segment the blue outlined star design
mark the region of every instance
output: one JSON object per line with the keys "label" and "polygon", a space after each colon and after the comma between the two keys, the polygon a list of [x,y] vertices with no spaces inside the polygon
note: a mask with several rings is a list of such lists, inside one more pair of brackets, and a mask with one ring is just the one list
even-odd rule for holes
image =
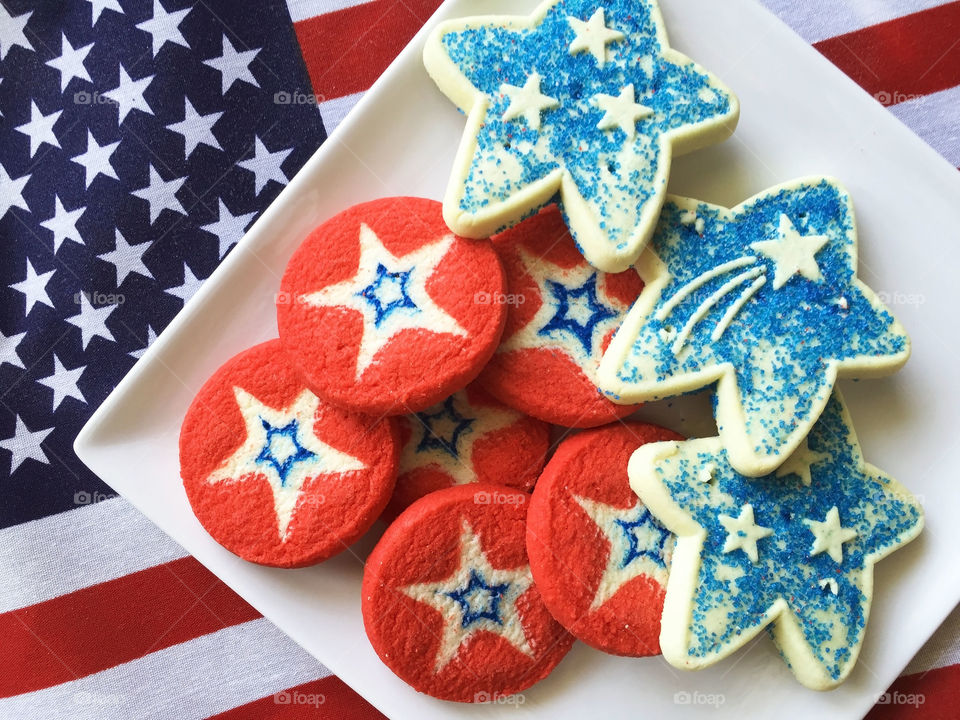
{"label": "blue outlined star design", "polygon": [[[646,557],[661,567],[666,567],[663,555],[665,546],[672,534],[657,522],[646,507],[635,520],[627,520],[617,517],[614,522],[624,534],[627,543],[627,547],[620,561],[620,567],[625,568],[636,559]],[[649,542],[653,537],[653,544]]]}
{"label": "blue outlined star design", "polygon": [[469,582],[466,586],[455,591],[445,593],[452,599],[460,605],[462,617],[461,624],[463,628],[467,628],[472,624],[480,620],[485,619],[502,625],[499,606],[502,598],[509,588],[509,582],[496,585],[488,585],[476,570],[471,569]]}
{"label": "blue outlined star design", "polygon": [[435,449],[445,452],[454,458],[459,458],[459,442],[462,435],[471,432],[476,419],[462,415],[456,406],[455,397],[451,396],[444,400],[439,409],[433,408],[427,411],[416,413],[416,417],[423,423],[424,431],[421,439],[416,448],[417,453],[428,452]]}
{"label": "blue outlined star design", "polygon": [[280,408],[271,407],[240,387],[234,387],[234,396],[246,429],[245,441],[230,456],[223,459],[218,467],[207,479],[209,483],[232,482],[267,482],[272,492],[280,542],[286,541],[292,520],[300,503],[303,487],[308,480],[320,476],[329,476],[337,480],[345,473],[363,470],[367,467],[360,459],[334,448],[318,437],[315,426],[323,411],[318,398],[306,389],[287,406]]}
{"label": "blue outlined star design", "polygon": [[[665,526],[678,535],[668,582],[660,641],[664,657],[677,668],[700,669],[728,656],[768,627],[790,667],[803,685],[822,690],[837,686],[849,674],[857,658],[871,604],[874,564],[917,536],[923,527],[923,512],[917,500],[898,482],[864,461],[848,412],[839,394],[834,394],[810,434],[820,456],[809,468],[810,485],[799,476],[750,478],[734,470],[719,437],[644,445],[632,455],[628,469],[632,489]],[[712,464],[714,479],[706,484],[698,479],[703,468]]]}
{"label": "blue outlined star design", "polygon": [[418,312],[419,308],[411,297],[409,292],[412,270],[391,272],[380,262],[376,269],[373,281],[368,285],[358,292],[358,296],[367,301],[374,311],[374,323],[378,328],[392,312],[404,309]]}
{"label": "blue outlined star design", "polygon": [[565,215],[579,248],[592,265],[607,272],[621,272],[634,262],[651,235],[665,192],[671,156],[726,139],[735,127],[740,112],[736,97],[714,76],[668,46],[657,3],[650,0],[546,0],[528,17],[491,16],[455,19],[440,24],[426,42],[423,61],[439,87],[469,118],[444,201],[444,217],[453,230],[464,237],[486,237],[524,218],[559,192]]}
{"label": "blue outlined star design", "polygon": [[873,376],[898,370],[911,354],[907,333],[869,288],[857,279],[856,235],[851,197],[835,180],[815,176],[794,181],[766,190],[731,210],[676,196],[667,199],[655,237],[636,265],[646,285],[603,356],[598,374],[599,386],[615,402],[638,403],[683,394],[717,382],[715,412],[720,435],[737,470],[752,477],[770,473],[799,448],[828,401],[838,375]]}
{"label": "blue outlined star design", "polygon": [[261,417],[261,422],[266,434],[264,446],[256,459],[256,463],[265,464],[271,466],[280,478],[281,486],[285,486],[287,479],[296,463],[311,460],[317,457],[316,453],[305,448],[300,442],[298,438],[300,428],[298,420],[293,419],[283,427],[277,427],[268,420]]}
{"label": "blue outlined star design", "polygon": [[554,332],[568,333],[582,346],[584,354],[591,355],[595,352],[595,329],[599,323],[614,317],[618,314],[599,299],[597,291],[597,274],[593,273],[580,287],[571,287],[555,280],[546,280],[546,286],[556,302],[556,309],[554,315],[544,327],[539,330],[540,335],[549,337]]}
{"label": "blue outlined star design", "polygon": [[461,519],[457,566],[450,576],[442,580],[411,585],[401,588],[401,592],[413,600],[434,608],[443,618],[442,634],[433,668],[435,673],[440,671],[457,656],[468,641],[477,632],[492,633],[502,638],[523,654],[533,657],[533,650],[528,642],[516,605],[517,601],[533,584],[529,566],[507,569],[494,568],[489,562],[480,538],[466,519]]}
{"label": "blue outlined star design", "polygon": [[597,610],[618,592],[623,585],[640,576],[646,576],[662,587],[666,584],[674,536],[661,525],[642,502],[638,501],[628,508],[613,506],[590,498],[575,496],[573,498],[594,524],[597,531],[609,544],[609,552],[590,606],[591,611]]}

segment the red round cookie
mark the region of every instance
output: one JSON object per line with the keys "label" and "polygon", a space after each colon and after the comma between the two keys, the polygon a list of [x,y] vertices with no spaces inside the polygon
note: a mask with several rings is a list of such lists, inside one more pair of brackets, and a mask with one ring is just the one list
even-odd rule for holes
{"label": "red round cookie", "polygon": [[550,205],[534,216],[491,239],[507,275],[507,291],[503,299],[507,307],[507,320],[500,346],[480,376],[480,382],[501,401],[525,413],[551,423],[571,427],[594,427],[629,415],[638,406],[614,404],[597,389],[596,376],[602,354],[644,285],[634,269],[614,274],[600,272],[590,266],[575,245],[556,205]]}
{"label": "red round cookie", "polygon": [[503,405],[474,383],[436,405],[413,415],[396,418],[402,446],[396,487],[384,515],[388,519],[394,518],[416,500],[434,491],[456,485],[479,482],[505,485],[525,491],[531,490],[543,467],[550,444],[550,430],[547,424]]}
{"label": "red round cookie", "polygon": [[644,443],[668,440],[683,440],[682,436],[658,426],[633,422],[621,423],[580,433],[564,441],[549,461],[535,487],[528,516],[527,543],[532,573],[551,614],[577,638],[604,652],[627,656],[659,655],[660,622],[674,537],[653,518],[629,487],[627,468],[630,455]]}
{"label": "red round cookie", "polygon": [[289,364],[277,339],[240,352],[213,374],[196,395],[182,424],[179,442],[181,477],[195,516],[214,539],[236,555],[256,563],[279,567],[299,567],[314,564],[333,556],[358,539],[377,519],[393,491],[400,449],[390,420],[377,420],[330,406],[316,398]]}
{"label": "red round cookie", "polygon": [[362,588],[362,611],[367,635],[380,658],[398,676],[419,691],[443,699],[464,702],[486,702],[524,690],[548,675],[571,647],[573,639],[549,614],[531,577],[525,547],[525,523],[529,495],[504,486],[478,484],[450,488],[430,494],[413,504],[390,526],[366,562]]}
{"label": "red round cookie", "polygon": [[283,277],[277,303],[279,331],[284,346],[314,392],[331,403],[361,412],[379,415],[407,414],[429,407],[473,381],[497,347],[505,319],[505,307],[489,300],[503,295],[504,273],[488,240],[467,240],[450,232],[443,220],[441,203],[426,199],[402,197],[376,200],[351,207],[316,228],[292,256]]}

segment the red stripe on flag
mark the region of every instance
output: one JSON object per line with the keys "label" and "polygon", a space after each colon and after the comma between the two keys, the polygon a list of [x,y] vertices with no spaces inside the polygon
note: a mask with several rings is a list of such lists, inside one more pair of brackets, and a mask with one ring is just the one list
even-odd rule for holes
{"label": "red stripe on flag", "polygon": [[896,680],[872,711],[867,716],[865,720],[954,720],[958,717],[957,710],[960,705],[960,665],[952,665],[920,673],[901,677]]}
{"label": "red stripe on flag", "polygon": [[315,94],[320,102],[360,92],[368,89],[440,4],[440,0],[375,0],[321,15],[299,22],[294,25]]}
{"label": "red stripe on flag", "polygon": [[52,686],[100,671],[208,633],[260,617],[258,613],[192,557],[186,557],[83,589],[28,607],[0,614],[0,630],[4,651],[0,657],[0,697],[7,697]]}
{"label": "red stripe on flag", "polygon": [[912,14],[813,44],[816,48],[868,92],[886,105],[943,90],[960,84],[960,0]]}
{"label": "red stripe on flag", "polygon": [[272,695],[213,716],[210,720],[312,720],[318,718],[329,720],[386,720],[383,715],[336,676],[329,676]]}

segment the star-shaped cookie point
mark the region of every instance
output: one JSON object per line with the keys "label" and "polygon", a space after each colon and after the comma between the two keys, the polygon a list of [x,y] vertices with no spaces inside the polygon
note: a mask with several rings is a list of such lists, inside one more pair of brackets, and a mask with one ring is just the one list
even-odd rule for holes
{"label": "star-shaped cookie point", "polygon": [[815,537],[810,552],[811,557],[825,552],[838,564],[843,563],[843,544],[851,541],[857,538],[858,534],[855,530],[842,527],[838,508],[834,505],[827,513],[824,521],[818,521],[811,519],[803,519],[804,523]]}
{"label": "star-shaped cookie point", "polygon": [[625,34],[606,25],[604,7],[599,7],[587,21],[568,16],[567,20],[575,35],[574,39],[569,43],[568,51],[572,54],[583,52],[589,52],[601,68],[605,65],[607,57],[607,45],[623,39]]}
{"label": "star-shaped cookie point", "polygon": [[740,514],[736,517],[725,515],[719,515],[719,521],[726,531],[727,535],[723,548],[723,553],[730,553],[741,549],[754,564],[759,561],[758,541],[773,534],[773,529],[760,526],[755,522],[753,506],[748,503],[741,508]]}
{"label": "star-shaped cookie point", "polygon": [[357,359],[356,376],[358,380],[392,338],[403,330],[414,329],[465,336],[467,332],[451,315],[437,305],[426,289],[427,282],[453,242],[453,236],[448,235],[401,257],[393,256],[367,224],[361,224],[359,230],[360,258],[357,273],[352,277],[298,298],[308,305],[358,311],[363,316],[363,332]]}
{"label": "star-shaped cookie point", "polygon": [[737,99],[715,77],[665,44],[659,12],[652,0],[612,0],[602,5],[594,0],[547,0],[529,17],[494,16],[451,20],[438,26],[425,45],[424,60],[431,77],[468,116],[467,126],[444,201],[444,219],[458,235],[485,238],[519,221],[549,201],[559,191],[571,232],[588,262],[606,272],[620,272],[631,265],[651,236],[664,195],[671,156],[722,140],[732,132],[739,114]]}
{"label": "star-shaped cookie point", "polygon": [[610,129],[618,127],[625,133],[628,138],[633,139],[636,133],[636,123],[641,120],[653,114],[653,110],[635,101],[635,95],[633,85],[628,83],[617,96],[613,96],[600,93],[594,97],[595,104],[605,113],[597,125],[598,129]]}
{"label": "star-shaped cookie point", "polygon": [[319,407],[319,399],[308,391],[303,391],[289,406],[282,408],[270,407],[238,386],[233,392],[244,421],[246,433],[245,440],[207,479],[208,483],[267,481],[272,491],[280,541],[286,541],[289,527],[300,502],[303,487],[308,479],[321,475],[336,475],[365,469],[366,465],[359,459],[335,449],[318,438],[314,428]]}
{"label": "star-shaped cookie point", "polygon": [[775,268],[773,290],[781,289],[791,278],[797,275],[814,282],[819,282],[822,278],[815,256],[831,239],[826,235],[800,235],[790,218],[785,214],[781,214],[779,219],[778,238],[773,240],[758,241],[751,244],[751,248],[773,261]]}
{"label": "star-shaped cookie point", "polygon": [[821,177],[803,178],[769,189],[731,209],[673,196],[664,205],[656,234],[636,266],[646,286],[604,353],[598,372],[598,386],[615,402],[629,404],[687,393],[716,382],[715,414],[718,428],[733,465],[744,475],[765,476],[783,465],[783,476],[795,472],[803,482],[808,478],[801,461],[818,462],[817,455],[789,456],[801,444],[827,403],[838,376],[874,376],[899,370],[910,355],[910,342],[903,327],[882,304],[873,291],[857,279],[857,244],[851,197],[835,180]]}
{"label": "star-shaped cookie point", "polygon": [[[703,668],[735,652],[768,625],[789,666],[804,685],[821,690],[834,687],[848,676],[859,653],[872,598],[874,564],[918,535],[923,525],[923,510],[904,487],[878,469],[864,462],[848,411],[835,393],[810,434],[810,443],[826,456],[810,466],[812,485],[782,481],[773,473],[761,478],[746,477],[734,470],[719,437],[647,444],[631,455],[628,472],[632,488],[663,525],[678,536],[667,586],[660,640],[664,657],[675,666],[690,669]],[[698,479],[706,462],[714,465],[714,481],[705,484]]]}
{"label": "star-shaped cookie point", "polygon": [[440,644],[434,664],[434,672],[438,673],[457,656],[462,646],[478,632],[488,632],[502,637],[521,653],[532,657],[534,653],[528,642],[516,605],[517,599],[523,595],[532,584],[529,566],[505,570],[493,568],[485,553],[480,539],[467,520],[462,520],[458,565],[450,576],[441,581],[416,584],[402,588],[402,592],[415,601],[431,606],[440,613],[444,621]]}
{"label": "star-shaped cookie point", "polygon": [[597,610],[618,592],[623,585],[641,575],[648,575],[661,584],[665,584],[669,559],[668,542],[672,535],[659,524],[642,503],[638,502],[632,507],[624,509],[584,497],[574,496],[575,500],[594,523],[609,543],[610,549],[607,560],[590,606],[590,610]]}
{"label": "star-shaped cookie point", "polygon": [[554,98],[544,95],[541,91],[541,84],[542,78],[537,72],[533,72],[528,76],[522,88],[505,83],[501,87],[501,91],[509,100],[509,104],[501,117],[505,121],[523,117],[531,129],[538,130],[541,124],[542,112],[558,107],[560,103]]}

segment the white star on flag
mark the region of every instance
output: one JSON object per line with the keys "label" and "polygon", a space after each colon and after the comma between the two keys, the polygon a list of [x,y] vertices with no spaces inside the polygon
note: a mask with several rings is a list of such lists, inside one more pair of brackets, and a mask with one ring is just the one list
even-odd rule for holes
{"label": "white star on flag", "polygon": [[157,339],[157,335],[153,327],[148,325],[148,336],[145,345],[139,349],[128,352],[128,355],[135,359],[139,360],[143,355],[156,340]]}
{"label": "white star on flag", "polygon": [[17,348],[20,343],[25,337],[27,333],[23,332],[18,334],[7,335],[0,331],[0,365],[7,362],[16,368],[25,369],[23,362],[17,352]]}
{"label": "white star on flag", "polygon": [[197,277],[186,263],[184,265],[184,280],[181,285],[165,289],[164,292],[179,298],[186,304],[186,303],[197,291],[203,283],[203,279]]}
{"label": "white star on flag", "polygon": [[99,173],[107,177],[119,180],[115,170],[109,160],[119,145],[120,141],[100,146],[91,131],[87,131],[87,146],[85,152],[69,159],[82,166],[85,171],[85,188],[89,187]]}
{"label": "white star on flag", "polygon": [[25,298],[25,317],[29,315],[35,304],[41,303],[53,308],[54,306],[45,288],[56,270],[51,270],[41,274],[37,274],[28,257],[26,263],[26,274],[23,280],[8,287],[24,294]]}
{"label": "white star on flag", "polygon": [[4,5],[0,5],[0,60],[4,60],[12,47],[19,46],[31,52],[35,50],[24,31],[33,11],[16,16],[11,15]]}
{"label": "white star on flag", "polygon": [[[451,576],[442,581],[410,585],[401,589],[409,598],[435,608],[443,616],[443,630],[439,649],[434,662],[434,674],[440,671],[457,655],[460,648],[475,633],[485,631],[502,637],[521,653],[533,657],[533,651],[529,644],[516,608],[517,599],[523,595],[532,584],[529,566],[509,570],[495,569],[488,561],[480,540],[467,521],[462,520],[458,567]],[[506,585],[502,594],[494,595],[488,589]],[[479,577],[484,587],[475,588],[474,577]],[[450,595],[466,594],[461,603]],[[494,614],[499,618],[499,623],[483,615]]]}
{"label": "white star on flag", "polygon": [[135,109],[153,115],[152,110],[145,99],[144,94],[154,77],[153,74],[133,81],[121,63],[119,67],[119,79],[117,87],[102,94],[118,106],[118,123],[122,123],[128,114]]}
{"label": "white star on flag", "polygon": [[140,189],[131,191],[131,194],[148,202],[151,225],[155,222],[162,212],[166,209],[186,215],[186,211],[176,194],[187,181],[188,177],[175,178],[165,182],[152,163],[149,167],[150,179],[148,186]]}
{"label": "white star on flag", "polygon": [[0,440],[0,448],[7,449],[11,454],[10,476],[28,459],[32,459],[43,464],[50,464],[49,459],[41,445],[54,428],[50,428],[31,432],[18,414],[15,421],[15,429],[13,437]]}
{"label": "white star on flag", "polygon": [[10,208],[14,207],[18,207],[29,212],[29,208],[23,196],[23,190],[30,178],[30,175],[25,175],[15,179],[11,178],[4,167],[0,164],[0,220],[4,217]]}
{"label": "white star on flag", "polygon": [[185,158],[189,158],[199,144],[206,144],[218,150],[223,150],[217,139],[212,132],[213,127],[224,113],[220,112],[215,112],[205,115],[200,115],[191,103],[189,98],[185,98],[184,120],[166,126],[168,130],[183,135],[185,146]]}
{"label": "white star on flag", "polygon": [[249,67],[259,52],[260,48],[238,52],[227,37],[223,34],[221,56],[202,61],[203,63],[221,73],[222,94],[226,94],[235,82],[246,82],[256,87],[260,87]]}
{"label": "white star on flag", "polygon": [[96,25],[103,11],[107,9],[112,10],[120,14],[125,14],[122,8],[119,4],[118,0],[87,0],[91,5],[91,26]]}
{"label": "white star on flag", "polygon": [[168,12],[164,9],[159,0],[154,0],[153,9],[153,15],[150,19],[137,24],[137,28],[151,35],[153,56],[155,56],[166,42],[180,45],[189,49],[189,45],[180,30],[179,26],[187,14],[192,10],[193,6],[172,12]]}
{"label": "white star on flag", "polygon": [[[357,359],[356,376],[358,380],[373,361],[376,355],[397,333],[407,329],[421,329],[433,332],[465,336],[469,334],[449,314],[438,306],[426,290],[427,282],[453,242],[453,235],[449,235],[398,258],[385,248],[375,233],[365,224],[361,224],[359,231],[360,255],[358,272],[354,277],[302,296],[301,301],[317,307],[338,307],[359,311],[363,317],[363,332]],[[415,307],[395,307],[377,321],[377,311],[371,301],[363,296],[363,290],[376,286],[379,291],[378,270],[381,266],[390,274],[408,274],[408,298]],[[391,297],[388,302],[397,300]]]}
{"label": "white star on flag", "polygon": [[[209,483],[249,481],[256,478],[265,478],[272,489],[280,539],[285,540],[300,497],[302,488],[307,479],[323,475],[337,475],[365,469],[366,465],[357,458],[337,450],[319,439],[314,431],[317,414],[322,411],[318,398],[308,391],[303,391],[290,406],[278,409],[270,407],[239,387],[234,387],[234,394],[246,427],[246,438],[243,444],[207,478]],[[286,429],[294,422],[294,438],[282,433],[277,440],[271,438],[264,423],[275,429]],[[282,474],[275,465],[281,465],[302,452],[310,457],[293,461]],[[274,462],[261,460],[265,452]]]}
{"label": "white star on flag", "polygon": [[82,402],[87,403],[77,384],[86,367],[82,366],[72,369],[67,369],[60,360],[58,356],[54,355],[54,370],[52,374],[43,378],[38,378],[37,382],[51,389],[53,393],[51,412],[55,412],[63,401],[70,396]]}
{"label": "white star on flag", "polygon": [[66,240],[71,240],[83,245],[83,241],[77,229],[76,224],[86,208],[82,207],[67,211],[60,200],[59,196],[55,196],[55,211],[52,217],[39,224],[53,233],[54,254],[58,251],[62,243]]}
{"label": "white star on flag", "polygon": [[152,274],[143,261],[143,256],[152,244],[150,240],[134,245],[129,244],[119,231],[119,229],[115,229],[115,246],[114,250],[99,254],[98,257],[115,266],[116,274],[116,287],[120,286],[131,273],[138,273],[145,277],[153,279]]}
{"label": "white star on flag", "polygon": [[61,56],[46,61],[46,65],[59,71],[61,75],[61,94],[65,91],[71,79],[76,78],[90,82],[91,78],[83,63],[95,43],[74,49],[63,32],[61,44]]}
{"label": "white star on flag", "polygon": [[30,122],[13,128],[17,131],[29,137],[30,157],[32,158],[39,148],[45,142],[57,148],[61,147],[53,128],[63,111],[57,110],[47,115],[43,115],[35,101],[31,100],[30,104],[31,110]]}
{"label": "white star on flag", "polygon": [[801,236],[787,215],[782,213],[779,220],[778,239],[774,240],[757,241],[751,244],[751,248],[774,261],[775,267],[773,287],[776,291],[797,274],[813,282],[818,282],[821,278],[820,268],[814,256],[830,241],[828,235],[815,235]]}
{"label": "white star on flag", "polygon": [[228,208],[222,199],[218,199],[219,212],[217,221],[200,227],[200,229],[212,234],[218,238],[219,246],[219,258],[225,256],[230,247],[241,239],[252,218],[256,215],[255,211],[234,215]]}
{"label": "white star on flag", "polygon": [[98,336],[114,343],[115,339],[105,323],[110,314],[117,309],[117,305],[107,305],[100,307],[93,306],[84,293],[79,293],[80,312],[76,315],[65,318],[65,321],[77,327],[81,332],[82,347],[85,351],[93,337]]}
{"label": "white star on flag", "polygon": [[263,188],[272,180],[282,185],[287,184],[287,178],[281,167],[282,164],[292,151],[293,147],[275,152],[269,151],[259,137],[255,136],[255,152],[254,157],[238,162],[237,165],[252,172],[255,179],[255,195],[259,195]]}
{"label": "white star on flag", "polygon": [[[590,607],[591,612],[596,610],[613,597],[624,584],[641,575],[646,575],[661,585],[666,586],[670,554],[673,546],[661,543],[661,538],[670,535],[666,530],[660,530],[648,523],[628,530],[634,534],[634,542],[639,547],[655,553],[662,544],[664,562],[662,566],[646,555],[631,556],[631,545],[625,529],[616,524],[618,520],[627,523],[636,523],[648,511],[639,500],[632,508],[624,509],[583,497],[573,496],[575,500],[594,523],[609,543],[610,549],[605,566]],[[628,562],[624,565],[623,560],[628,558]]]}

